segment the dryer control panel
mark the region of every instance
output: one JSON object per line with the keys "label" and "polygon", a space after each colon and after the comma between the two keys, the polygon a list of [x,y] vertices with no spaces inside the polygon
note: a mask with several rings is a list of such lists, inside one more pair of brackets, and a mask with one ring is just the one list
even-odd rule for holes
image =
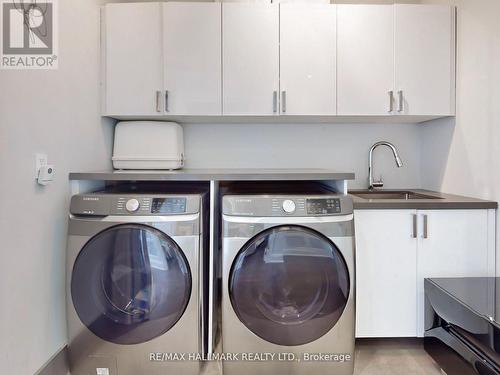
{"label": "dryer control panel", "polygon": [[300,196],[296,195],[292,196],[264,195],[227,195],[223,197],[223,213],[227,215],[236,216],[260,216],[264,217],[273,216],[303,216],[320,216],[343,215],[352,214],[353,210],[353,205],[352,200],[349,196],[339,195],[307,196]]}

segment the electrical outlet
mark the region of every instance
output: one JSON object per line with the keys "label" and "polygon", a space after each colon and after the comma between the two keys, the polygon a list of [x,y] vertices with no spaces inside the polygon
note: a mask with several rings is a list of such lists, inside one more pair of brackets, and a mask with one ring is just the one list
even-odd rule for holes
{"label": "electrical outlet", "polygon": [[41,153],[37,153],[35,156],[35,179],[38,179],[39,174],[40,170],[44,165],[45,167],[48,163],[48,159],[46,154]]}

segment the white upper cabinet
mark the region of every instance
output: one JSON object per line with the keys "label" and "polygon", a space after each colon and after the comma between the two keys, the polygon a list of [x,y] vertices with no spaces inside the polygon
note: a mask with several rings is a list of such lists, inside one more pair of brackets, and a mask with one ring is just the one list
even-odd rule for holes
{"label": "white upper cabinet", "polygon": [[300,4],[285,4],[280,4],[280,84],[281,114],[292,115],[336,115],[336,5]]}
{"label": "white upper cabinet", "polygon": [[173,115],[220,115],[222,110],[221,63],[221,3],[182,3],[168,2],[163,5],[163,42],[165,90],[165,113]]}
{"label": "white upper cabinet", "polygon": [[441,116],[453,115],[455,111],[455,8],[450,6],[398,4],[394,5],[339,5],[311,3],[265,3],[164,2],[160,3],[125,3],[105,5],[102,12],[103,114],[116,117],[221,116],[331,116],[370,116],[384,120],[389,116],[403,115],[401,121],[418,122]]}
{"label": "white upper cabinet", "polygon": [[338,5],[338,48],[338,115],[376,115],[447,116],[455,113],[455,7],[446,6],[398,4],[394,5]]}
{"label": "white upper cabinet", "polygon": [[222,21],[223,38],[223,114],[228,115],[272,115],[278,113],[279,67],[279,6],[275,4],[223,3]]}
{"label": "white upper cabinet", "polygon": [[105,115],[156,115],[162,112],[163,73],[162,64],[162,19],[161,5],[157,3],[148,3],[140,4],[132,3],[130,4],[109,4],[104,7],[102,12],[103,20],[103,28],[102,41],[104,49],[102,58],[104,78],[103,111]]}
{"label": "white upper cabinet", "polygon": [[395,87],[398,104],[397,109],[400,114],[411,115],[433,115],[440,116],[453,115],[455,111],[455,8],[449,6],[396,4],[395,9],[395,64],[396,68],[395,81]]}
{"label": "white upper cabinet", "polygon": [[337,75],[337,91],[338,95],[337,108],[339,115],[369,115],[376,116],[392,114],[395,108],[394,87],[394,5],[337,5],[338,17],[338,33],[337,52],[338,56]]}

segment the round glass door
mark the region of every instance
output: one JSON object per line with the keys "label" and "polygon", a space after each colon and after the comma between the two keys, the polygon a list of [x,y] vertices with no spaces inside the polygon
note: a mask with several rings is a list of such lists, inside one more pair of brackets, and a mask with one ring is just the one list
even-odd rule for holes
{"label": "round glass door", "polygon": [[191,274],[188,263],[178,245],[169,237],[159,230],[145,225],[133,224],[125,224],[112,227],[101,232],[88,241],[79,253],[73,268],[71,283],[71,294],[74,307],[81,321],[96,335],[104,340],[118,344],[136,344],[148,341],[163,334],[173,327],[183,314],[189,301],[191,292]]}
{"label": "round glass door", "polygon": [[240,251],[233,263],[229,283],[229,293],[233,308],[241,322],[256,335],[269,342],[287,346],[302,345],[316,340],[332,329],[340,318],[347,303],[350,287],[348,268],[338,248],[327,238],[314,230],[299,226],[281,226],[268,229],[251,239]]}

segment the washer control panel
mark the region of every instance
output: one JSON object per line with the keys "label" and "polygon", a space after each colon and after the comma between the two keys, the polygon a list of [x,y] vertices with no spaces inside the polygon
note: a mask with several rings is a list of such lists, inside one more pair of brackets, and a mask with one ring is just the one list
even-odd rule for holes
{"label": "washer control panel", "polygon": [[140,208],[140,204],[138,200],[134,198],[132,199],[130,199],[126,202],[125,207],[128,212],[135,212]]}
{"label": "washer control panel", "polygon": [[76,215],[88,215],[97,216],[116,215],[149,216],[174,215],[181,214],[192,214],[200,212],[201,195],[162,195],[118,194],[95,193],[93,194],[83,194],[73,196],[71,201],[70,212]]}
{"label": "washer control panel", "polygon": [[185,198],[153,198],[152,204],[151,213],[170,214],[174,214],[185,213],[186,209],[187,199]]}
{"label": "washer control panel", "polygon": [[150,213],[151,202],[151,198],[147,197],[137,197],[117,196],[112,203],[111,209],[113,214],[146,214]]}
{"label": "washer control panel", "polygon": [[271,202],[271,209],[274,216],[279,216],[284,214],[289,215],[297,213],[305,214],[305,199],[303,198],[290,199],[282,198],[272,198],[270,204]]}
{"label": "washer control panel", "polygon": [[223,213],[227,215],[238,216],[260,216],[264,217],[269,216],[295,216],[297,217],[343,215],[352,214],[353,210],[353,205],[352,200],[348,195],[327,194],[323,195],[312,195],[308,196],[296,195],[290,196],[268,195],[227,195],[223,197]]}
{"label": "washer control panel", "polygon": [[296,208],[296,204],[295,203],[293,200],[288,199],[283,201],[282,206],[283,211],[287,213],[291,213],[295,212]]}
{"label": "washer control panel", "polygon": [[341,212],[341,206],[340,199],[332,198],[322,198],[318,199],[307,199],[306,202],[307,210],[307,214],[312,215],[320,215],[337,214]]}

